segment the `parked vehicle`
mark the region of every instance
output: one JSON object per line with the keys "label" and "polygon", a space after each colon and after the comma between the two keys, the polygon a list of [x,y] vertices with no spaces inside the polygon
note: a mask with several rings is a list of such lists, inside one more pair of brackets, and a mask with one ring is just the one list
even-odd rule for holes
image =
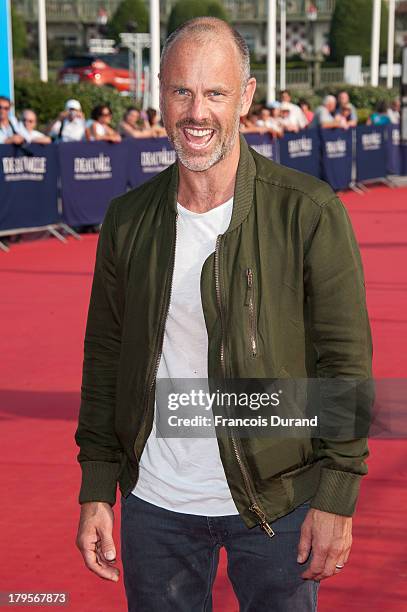
{"label": "parked vehicle", "polygon": [[86,53],[79,55],[70,56],[65,59],[63,67],[59,70],[58,77],[58,82],[63,83],[70,83],[89,82],[99,86],[108,86],[113,87],[121,92],[126,93],[133,89],[131,79],[135,77],[129,69],[127,52],[121,52],[116,54],[94,54]]}

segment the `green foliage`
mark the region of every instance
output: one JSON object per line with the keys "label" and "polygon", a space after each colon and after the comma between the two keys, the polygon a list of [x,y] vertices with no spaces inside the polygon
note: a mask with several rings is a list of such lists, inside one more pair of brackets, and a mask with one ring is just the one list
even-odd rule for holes
{"label": "green foliage", "polygon": [[100,87],[90,84],[80,84],[66,85],[53,82],[44,83],[37,80],[22,80],[15,81],[15,99],[17,112],[30,107],[37,113],[40,126],[44,126],[56,118],[64,108],[65,102],[71,98],[80,100],[86,118],[89,118],[92,108],[98,104],[107,103],[113,110],[113,126],[119,122],[125,109],[133,105],[133,99],[121,96],[116,90],[106,87]]}
{"label": "green foliage", "polygon": [[171,11],[167,26],[167,33],[168,35],[173,32],[176,28],[186,21],[193,18],[203,16],[210,16],[219,18],[225,21],[228,21],[228,17],[224,8],[220,2],[216,0],[179,0],[174,5]]}
{"label": "green foliage", "polygon": [[119,5],[108,24],[108,35],[112,37],[118,42],[120,41],[120,33],[131,32],[140,32],[138,33],[148,32],[149,28],[149,15],[146,4],[143,0],[123,0]]}
{"label": "green foliage", "polygon": [[379,100],[384,100],[389,103],[393,99],[399,94],[398,88],[388,89],[382,86],[378,87],[366,86],[352,86],[345,84],[334,86],[327,86],[316,91],[315,93],[321,97],[321,98],[328,94],[337,95],[340,91],[344,90],[348,92],[350,100],[355,107],[360,109],[367,108],[374,109]]}
{"label": "green foliage", "polygon": [[27,48],[27,38],[26,27],[24,21],[20,15],[12,6],[11,8],[12,30],[13,56],[16,57],[22,57],[24,54],[24,52]]}
{"label": "green foliage", "polygon": [[[368,64],[370,60],[371,43],[372,10],[373,4],[372,0],[341,0],[336,2],[335,8],[331,23],[330,36],[331,56],[342,66],[345,55],[361,55],[363,64]],[[385,53],[387,46],[387,32],[388,10],[384,1],[382,0],[381,11],[380,53]]]}

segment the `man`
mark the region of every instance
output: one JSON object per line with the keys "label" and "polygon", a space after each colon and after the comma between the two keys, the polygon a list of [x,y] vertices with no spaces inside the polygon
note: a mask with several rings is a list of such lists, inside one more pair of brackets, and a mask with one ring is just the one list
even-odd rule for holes
{"label": "man", "polygon": [[29,109],[25,109],[22,114],[21,121],[19,125],[19,131],[24,135],[24,140],[28,143],[43,144],[47,144],[51,143],[51,138],[36,129],[37,125],[37,115],[33,110]]}
{"label": "man", "polygon": [[297,131],[305,128],[308,123],[306,118],[301,108],[297,105],[291,102],[291,93],[287,90],[283,90],[280,94],[280,99],[282,107],[289,111],[290,120],[290,124],[294,126]]}
{"label": "man", "polygon": [[11,103],[9,98],[0,95],[0,144],[10,144],[21,145],[24,141],[24,137],[19,132],[17,120],[12,116],[10,116]]}
{"label": "man", "polygon": [[53,122],[48,132],[52,139],[61,142],[76,142],[83,141],[85,138],[86,125],[80,102],[74,99],[69,99],[65,105],[65,110],[61,112],[57,120]]}
{"label": "man", "polygon": [[224,436],[213,438],[160,437],[156,419],[156,380],[208,380],[323,377],[370,378],[371,348],[360,256],[345,208],[326,183],[273,163],[250,149],[239,132],[240,118],[248,113],[257,83],[250,76],[248,45],[229,25],[213,17],[188,20],[168,38],[162,52],[160,75],[160,104],[164,124],[177,154],[177,162],[149,182],[111,202],[100,233],[86,332],[80,416],[76,435],[82,472],[81,509],[77,543],[87,567],[99,576],[116,582],[119,578],[112,527],[117,480],[121,491],[121,550],[129,611],[194,611],[212,610],[212,588],[221,546],[227,549],[229,574],[242,611],[315,610],[319,581],[343,570],[350,552],[352,519],[361,477],[366,471],[367,446],[364,438],[349,441],[288,439]]}
{"label": "man", "polygon": [[390,106],[387,111],[387,113],[390,119],[390,122],[395,125],[399,125],[400,123],[400,112],[401,104],[400,97],[396,97],[391,101]]}
{"label": "man", "polygon": [[356,127],[358,120],[356,108],[354,106],[350,101],[348,92],[344,91],[340,91],[337,96],[337,104],[336,109],[335,116],[348,116],[346,123],[346,128]]}
{"label": "man", "polygon": [[313,120],[311,127],[320,127],[324,129],[333,129],[341,127],[341,123],[339,119],[335,117],[334,113],[336,109],[336,97],[332,95],[328,95],[324,97],[322,105],[321,105],[316,108]]}

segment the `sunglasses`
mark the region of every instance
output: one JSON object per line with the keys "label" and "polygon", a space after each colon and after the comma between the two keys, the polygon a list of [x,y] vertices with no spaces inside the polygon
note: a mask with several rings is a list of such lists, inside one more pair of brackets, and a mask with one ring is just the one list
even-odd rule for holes
{"label": "sunglasses", "polygon": [[108,111],[107,112],[103,112],[102,111],[101,116],[111,116],[112,114],[112,113]]}
{"label": "sunglasses", "polygon": [[24,118],[23,121],[25,123],[34,123],[35,121],[34,119],[30,119]]}
{"label": "sunglasses", "polygon": [[10,110],[10,106],[6,106],[0,105],[0,110]]}

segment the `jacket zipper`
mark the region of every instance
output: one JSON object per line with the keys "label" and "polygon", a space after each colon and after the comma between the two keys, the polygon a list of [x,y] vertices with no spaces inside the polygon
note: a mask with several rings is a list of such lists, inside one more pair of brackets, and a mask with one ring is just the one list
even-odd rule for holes
{"label": "jacket zipper", "polygon": [[[144,410],[143,419],[145,418],[148,403],[156,378],[159,366],[162,350],[164,335],[165,325],[168,315],[170,305],[172,289],[174,267],[175,265],[175,253],[177,238],[177,229],[178,211],[175,216],[175,235],[173,244],[170,275],[171,275],[170,285],[168,299],[166,306],[165,311],[161,317],[159,328],[158,340],[156,350],[156,354],[154,363],[154,367],[146,398],[146,405]],[[138,462],[140,462],[136,452],[136,448],[137,436],[136,438],[133,449]]]}
{"label": "jacket zipper", "polygon": [[[234,453],[240,469],[250,502],[249,510],[258,517],[260,526],[269,537],[273,537],[275,533],[267,521],[266,515],[259,504],[250,475],[242,458],[240,444],[238,440],[235,436],[232,430],[230,430],[231,437]],[[215,286],[221,326],[221,336],[220,359],[223,377],[226,379],[226,371],[224,347],[224,314],[221,297],[220,284],[220,266],[219,257],[222,235],[218,235],[215,248]]]}
{"label": "jacket zipper", "polygon": [[255,307],[254,301],[253,278],[253,271],[251,268],[247,268],[246,272],[247,286],[247,298],[246,303],[249,309],[249,317],[250,339],[250,344],[252,357],[255,358],[257,355],[257,327]]}

